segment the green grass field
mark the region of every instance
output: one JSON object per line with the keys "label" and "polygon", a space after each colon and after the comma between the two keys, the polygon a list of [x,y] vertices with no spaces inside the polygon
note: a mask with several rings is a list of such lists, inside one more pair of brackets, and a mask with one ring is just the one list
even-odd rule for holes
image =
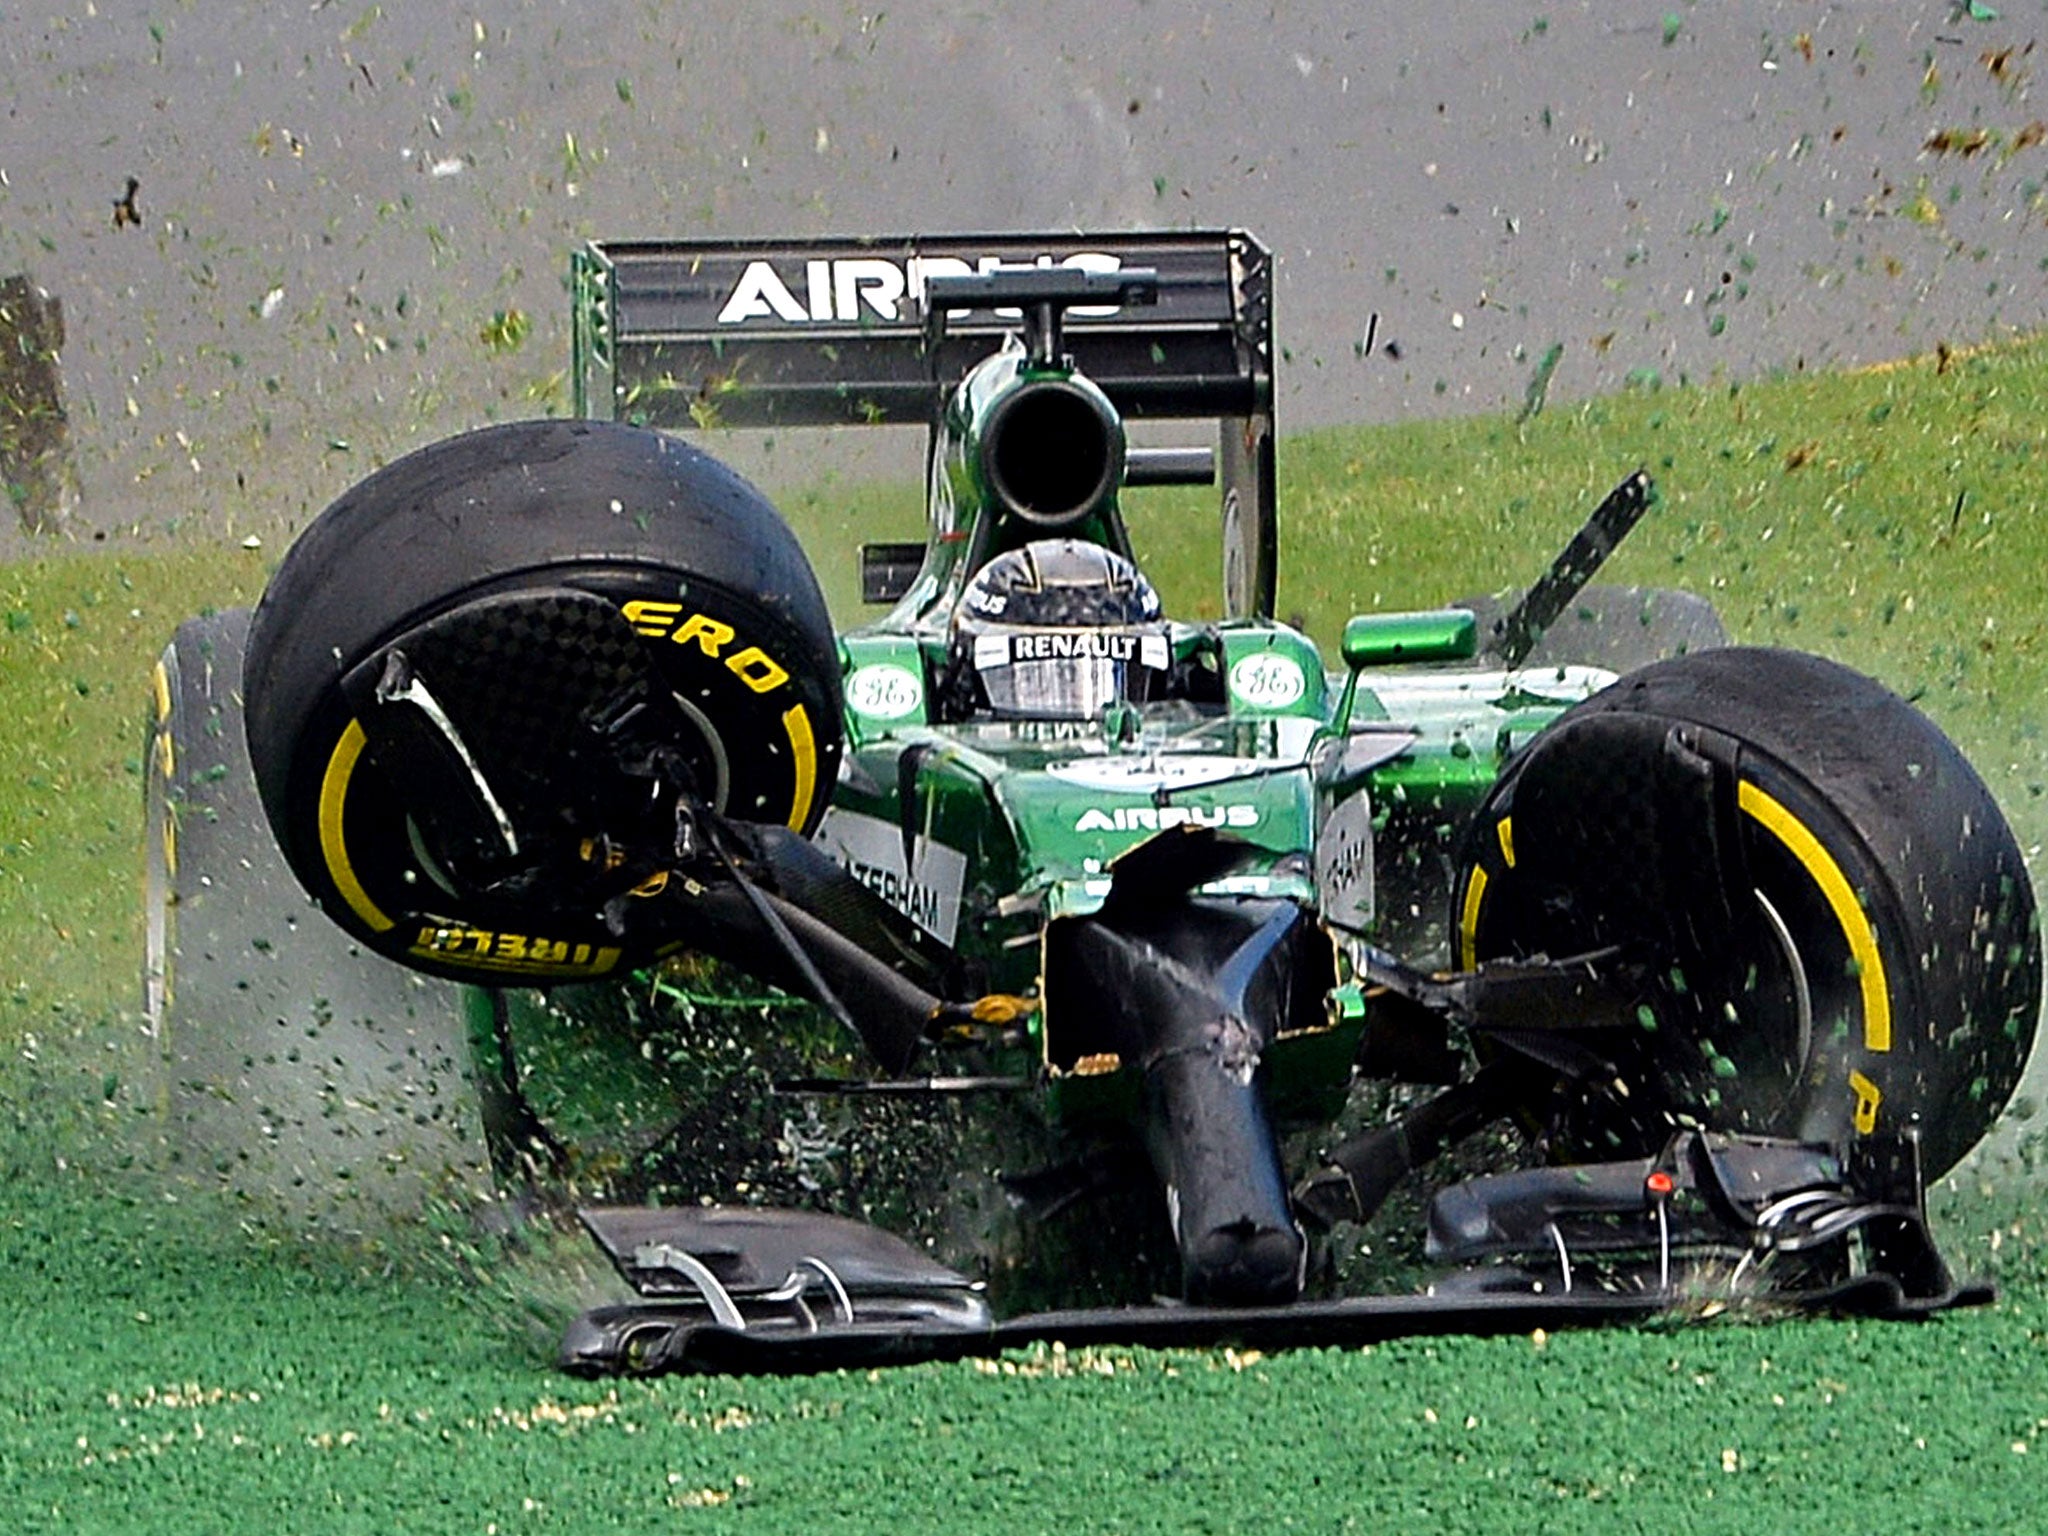
{"label": "green grass field", "polygon": [[[151,1120],[122,1090],[139,1063],[141,749],[149,662],[182,616],[254,597],[275,551],[171,547],[53,558],[0,571],[0,1248],[10,1323],[0,1337],[0,1507],[20,1531],[275,1530],[495,1532],[677,1528],[1206,1530],[1268,1525],[1305,1529],[1754,1531],[1835,1525],[1949,1532],[2022,1527],[2048,1451],[2048,1260],[2034,1140],[2016,1161],[1949,1181],[1937,1198],[1952,1259],[2003,1284],[1998,1306],[1913,1327],[1788,1320],[1502,1340],[1452,1339],[1279,1356],[1101,1351],[801,1380],[583,1384],[550,1375],[526,1266],[494,1263],[451,1227],[364,1248],[297,1239],[151,1176]],[[1741,640],[1797,645],[1846,659],[1915,699],[1960,741],[2005,803],[2034,864],[2048,826],[2048,606],[2047,341],[1861,374],[1638,392],[1540,414],[1321,433],[1282,444],[1282,610],[1327,643],[1352,611],[1422,605],[1530,579],[1610,484],[1640,463],[1658,476],[1665,500],[1609,569],[1613,579],[1684,586],[1713,596]],[[880,489],[787,496],[841,618],[851,617],[855,540],[915,533],[915,505]],[[1131,515],[1141,549],[1180,614],[1214,603],[1212,512],[1163,495]]]}

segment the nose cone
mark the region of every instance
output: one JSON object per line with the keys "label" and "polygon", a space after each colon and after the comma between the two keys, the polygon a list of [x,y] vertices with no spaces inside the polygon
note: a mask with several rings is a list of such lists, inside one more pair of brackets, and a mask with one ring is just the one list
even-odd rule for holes
{"label": "nose cone", "polygon": [[1261,1223],[1247,1216],[1199,1233],[1184,1234],[1182,1245],[1185,1293],[1189,1301],[1205,1305],[1230,1306],[1281,1305],[1299,1297],[1305,1265],[1305,1241],[1301,1232],[1291,1224],[1283,1228]]}

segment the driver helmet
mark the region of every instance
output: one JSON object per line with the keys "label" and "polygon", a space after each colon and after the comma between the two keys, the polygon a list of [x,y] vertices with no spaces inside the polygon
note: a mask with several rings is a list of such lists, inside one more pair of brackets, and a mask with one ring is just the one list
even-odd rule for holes
{"label": "driver helmet", "polygon": [[954,676],[974,679],[979,702],[998,718],[1093,719],[1110,703],[1148,699],[1161,693],[1171,660],[1171,648],[1157,591],[1131,560],[1112,550],[1074,538],[1034,541],[992,558],[969,582],[956,609],[949,649]]}

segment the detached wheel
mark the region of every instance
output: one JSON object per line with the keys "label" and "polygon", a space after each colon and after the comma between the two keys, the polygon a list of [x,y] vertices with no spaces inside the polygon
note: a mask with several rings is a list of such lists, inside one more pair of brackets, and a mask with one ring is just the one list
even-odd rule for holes
{"label": "detached wheel", "polygon": [[2037,909],[2017,843],[1989,792],[1952,743],[1923,715],[1872,680],[1824,659],[1789,651],[1731,648],[1686,655],[1644,668],[1569,711],[1511,763],[1480,812],[1454,903],[1461,964],[1507,955],[1563,956],[1617,944],[1651,974],[1634,1038],[1612,1043],[1615,1082],[1585,1085],[1559,1118],[1561,1138],[1581,1155],[1623,1155],[1662,1141],[1674,1119],[1691,1118],[1712,1128],[1833,1141],[1919,1124],[1926,1176],[1944,1173],[1986,1132],[2014,1090],[2031,1049],[2041,994]]}
{"label": "detached wheel", "polygon": [[374,951],[431,973],[495,984],[584,980],[614,974],[688,941],[623,934],[601,909],[627,895],[604,884],[626,851],[673,832],[672,803],[655,786],[681,786],[727,815],[811,831],[836,778],[840,721],[838,656],[821,592],[795,538],[759,491],[716,461],[673,438],[614,423],[540,421],[490,427],[429,446],[374,474],[326,509],[289,551],[256,613],[248,641],[248,744],[264,806],[289,865],[330,916]]}

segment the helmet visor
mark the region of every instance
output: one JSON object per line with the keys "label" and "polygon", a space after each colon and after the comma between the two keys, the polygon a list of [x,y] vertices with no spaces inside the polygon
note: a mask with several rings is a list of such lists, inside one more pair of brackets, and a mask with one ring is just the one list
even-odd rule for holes
{"label": "helmet visor", "polygon": [[999,716],[1021,718],[1091,719],[1110,703],[1144,698],[1151,692],[1145,674],[1165,671],[1171,657],[1165,634],[1128,629],[1106,630],[1008,628],[973,637],[973,661],[990,711]]}

